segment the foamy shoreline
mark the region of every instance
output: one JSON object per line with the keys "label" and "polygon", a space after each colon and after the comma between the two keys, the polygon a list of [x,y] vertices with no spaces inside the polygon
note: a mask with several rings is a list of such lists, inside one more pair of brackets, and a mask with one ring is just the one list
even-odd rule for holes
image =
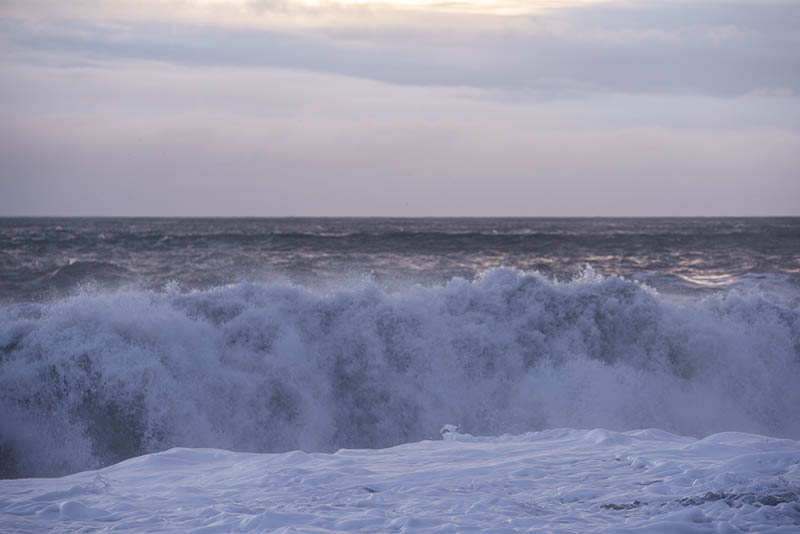
{"label": "foamy shoreline", "polygon": [[418,442],[380,450],[341,450],[334,454],[291,452],[280,454],[248,454],[209,449],[176,449],[135,458],[107,468],[54,479],[0,480],[0,521],[7,530],[20,533],[92,531],[203,532],[506,532],[792,532],[800,526],[800,442],[742,433],[721,433],[699,440],[652,429],[620,433],[603,430],[558,429],[515,436],[477,438],[446,432],[445,440]]}

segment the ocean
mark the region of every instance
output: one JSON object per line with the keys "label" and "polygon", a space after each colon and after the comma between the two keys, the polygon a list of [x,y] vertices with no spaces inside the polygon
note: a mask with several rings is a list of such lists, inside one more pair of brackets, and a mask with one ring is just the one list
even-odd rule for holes
{"label": "ocean", "polygon": [[464,434],[498,436],[561,428],[603,428],[618,432],[650,428],[698,439],[729,430],[798,440],[800,431],[800,218],[594,219],[303,219],[0,218],[0,478],[55,476],[108,466],[123,460],[176,447],[211,448],[243,452],[331,452],[344,448],[373,449],[439,438],[442,425],[453,424]]}

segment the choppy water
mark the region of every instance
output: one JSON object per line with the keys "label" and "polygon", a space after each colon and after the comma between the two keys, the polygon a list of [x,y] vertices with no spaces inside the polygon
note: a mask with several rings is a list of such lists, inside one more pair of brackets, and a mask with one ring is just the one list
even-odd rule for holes
{"label": "choppy water", "polygon": [[698,437],[729,429],[800,438],[800,298],[800,219],[473,219],[0,219],[0,472],[6,476],[52,475],[89,468],[178,445],[252,451],[331,450],[341,447],[377,447],[434,437],[443,423],[456,423],[472,434],[514,432],[556,427],[658,428]]}
{"label": "choppy water", "polygon": [[697,293],[712,288],[749,284],[800,286],[800,218],[771,219],[0,219],[0,300],[25,300],[62,295],[87,282],[108,287],[130,286],[157,289],[174,280],[186,289],[211,287],[239,281],[290,281],[310,287],[369,275],[382,286],[401,287],[410,283],[441,284],[459,276],[470,281],[487,269],[500,266],[539,273],[562,280],[572,278],[588,264],[598,273],[643,281],[662,292]]}

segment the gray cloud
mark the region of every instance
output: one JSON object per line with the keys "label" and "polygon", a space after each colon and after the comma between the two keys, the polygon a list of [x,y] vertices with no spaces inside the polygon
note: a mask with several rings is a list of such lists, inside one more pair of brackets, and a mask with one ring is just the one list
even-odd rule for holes
{"label": "gray cloud", "polygon": [[[144,64],[128,70],[86,69],[49,79],[62,89],[58,98],[46,107],[14,114],[25,95],[4,95],[0,137],[3,178],[0,208],[1,213],[232,215],[705,215],[794,213],[800,193],[795,171],[800,165],[800,133],[797,97],[744,97],[739,99],[656,95],[605,95],[581,99],[534,99],[510,103],[477,90],[396,86],[330,75],[244,69],[209,70]],[[27,75],[36,80],[39,68]]]}
{"label": "gray cloud", "polygon": [[505,17],[465,17],[463,27],[449,27],[446,16],[416,26],[414,20],[404,20],[383,30],[355,23],[345,27],[283,30],[140,23],[106,25],[75,22],[4,24],[8,38],[17,46],[29,50],[64,51],[91,57],[157,60],[187,65],[217,65],[290,68],[347,75],[399,84],[468,86],[485,88],[538,89],[545,92],[599,90],[637,92],[694,92],[732,96],[763,88],[784,88],[800,93],[800,59],[794,50],[800,49],[800,32],[788,21],[800,19],[800,4],[783,2],[701,3],[650,2],[645,4],[577,7],[542,15],[509,19]]}
{"label": "gray cloud", "polygon": [[[138,137],[125,129],[106,128],[76,140],[74,130],[82,127],[79,122],[59,132],[50,125],[10,135],[1,131],[6,172],[18,178],[5,184],[0,208],[5,214],[26,213],[52,214],[229,215],[514,215],[746,215],[794,212],[800,188],[790,177],[797,167],[800,138],[768,132],[726,133],[713,138],[700,131],[677,136],[669,130],[644,128],[619,131],[614,135],[557,133],[519,138],[496,131],[459,131],[446,127],[370,128],[347,132],[338,129],[300,135],[281,124],[236,124],[236,135],[226,136],[213,121],[191,120],[179,126]],[[724,159],[718,157],[719,150],[730,150]]]}

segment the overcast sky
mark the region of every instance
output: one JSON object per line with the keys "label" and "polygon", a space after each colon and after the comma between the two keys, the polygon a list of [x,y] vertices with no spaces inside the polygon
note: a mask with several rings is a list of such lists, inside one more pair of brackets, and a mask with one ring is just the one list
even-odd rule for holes
{"label": "overcast sky", "polygon": [[800,215],[800,2],[793,0],[442,1],[156,0],[0,0],[0,215],[515,216]]}

